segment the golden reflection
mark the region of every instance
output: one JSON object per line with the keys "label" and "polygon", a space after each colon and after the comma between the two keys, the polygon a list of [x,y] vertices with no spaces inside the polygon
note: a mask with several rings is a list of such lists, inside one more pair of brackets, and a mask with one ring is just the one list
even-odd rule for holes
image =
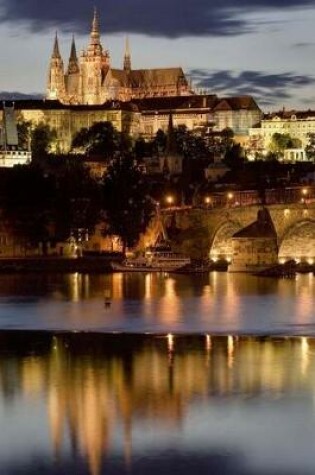
{"label": "golden reflection", "polygon": [[179,431],[189,411],[190,404],[195,404],[197,399],[211,403],[211,398],[226,397],[238,394],[248,398],[261,394],[265,397],[280,398],[285,394],[304,392],[312,402],[315,397],[315,339],[306,337],[286,339],[257,339],[249,337],[216,337],[209,334],[198,337],[176,336],[169,334],[164,337],[129,337],[128,341],[121,337],[57,336],[50,340],[50,347],[40,355],[8,357],[5,353],[0,357],[0,395],[4,398],[8,395],[38,402],[42,401],[46,406],[51,436],[51,442],[56,459],[62,454],[69,436],[72,449],[87,458],[91,475],[99,475],[102,471],[103,459],[113,451],[117,452],[117,437],[122,434],[121,454],[127,467],[132,465],[132,435],[148,421],[157,429],[171,427]]}
{"label": "golden reflection", "polygon": [[113,273],[112,276],[112,297],[115,299],[120,299],[124,298],[124,294],[123,277],[124,277],[123,273]]}
{"label": "golden reflection", "polygon": [[233,336],[229,335],[227,339],[227,352],[228,364],[228,368],[231,369],[233,368],[234,358],[234,341]]}
{"label": "golden reflection", "polygon": [[301,372],[304,376],[306,375],[309,362],[309,347],[308,340],[306,337],[302,337],[301,340]]}
{"label": "golden reflection", "polygon": [[163,297],[159,301],[159,313],[161,321],[169,324],[172,323],[177,322],[181,315],[181,300],[176,292],[176,279],[172,277],[166,276],[164,284],[164,289],[165,293]]}
{"label": "golden reflection", "polygon": [[205,341],[206,357],[206,366],[208,367],[210,363],[211,354],[212,344],[211,336],[207,334],[205,337]]}
{"label": "golden reflection", "polygon": [[174,351],[174,336],[172,334],[168,334],[167,337],[168,348],[168,352],[171,353]]}
{"label": "golden reflection", "polygon": [[206,337],[206,349],[207,353],[210,353],[211,351],[212,344],[211,340],[211,336],[207,334]]}

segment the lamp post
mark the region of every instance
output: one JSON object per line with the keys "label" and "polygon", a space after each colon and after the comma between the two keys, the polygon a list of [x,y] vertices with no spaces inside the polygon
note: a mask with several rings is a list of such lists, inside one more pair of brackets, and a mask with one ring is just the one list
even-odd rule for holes
{"label": "lamp post", "polygon": [[166,202],[169,208],[173,206],[174,204],[174,196],[170,195],[167,195],[165,199]]}
{"label": "lamp post", "polygon": [[204,204],[205,202],[206,207],[209,207],[211,203],[211,198],[208,196],[207,195],[204,199]]}
{"label": "lamp post", "polygon": [[227,197],[227,202],[228,206],[231,206],[232,205],[232,201],[234,197],[234,194],[232,192],[228,192]]}
{"label": "lamp post", "polygon": [[302,187],[301,193],[302,197],[301,199],[301,203],[305,203],[306,200],[308,195],[308,190],[305,186],[303,189]]}

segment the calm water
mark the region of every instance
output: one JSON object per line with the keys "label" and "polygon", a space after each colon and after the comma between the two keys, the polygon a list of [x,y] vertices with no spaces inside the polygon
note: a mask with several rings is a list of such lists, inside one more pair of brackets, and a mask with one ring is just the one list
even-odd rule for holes
{"label": "calm water", "polygon": [[[135,275],[0,275],[0,475],[148,475],[189,475],[196,472],[200,475],[308,475],[315,473],[315,312],[313,302],[315,280],[313,275],[301,275],[292,280],[261,279],[239,275],[214,273],[206,276]],[[104,300],[112,304],[106,308]]]}
{"label": "calm water", "polygon": [[[191,333],[256,334],[315,335],[315,309],[312,298],[315,294],[315,279],[312,274],[298,275],[296,279],[280,279],[260,278],[242,275],[222,273],[212,273],[204,276],[151,274],[73,275],[0,275],[0,329],[89,330],[107,332],[117,331],[138,333]],[[110,299],[111,303],[109,309],[104,306],[104,298]]]}

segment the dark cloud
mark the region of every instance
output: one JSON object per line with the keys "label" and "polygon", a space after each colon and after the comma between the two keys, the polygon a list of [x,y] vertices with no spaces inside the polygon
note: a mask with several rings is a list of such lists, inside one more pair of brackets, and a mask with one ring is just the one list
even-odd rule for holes
{"label": "dark cloud", "polygon": [[[255,25],[250,25],[243,15],[253,12],[264,10],[287,9],[315,7],[315,0],[227,0],[223,1],[215,0],[107,0],[100,8],[103,30],[109,32],[126,32],[141,33],[158,36],[177,37],[191,35],[210,35],[214,36],[243,34],[251,30]],[[91,16],[92,4],[89,0],[41,0],[0,0],[2,21],[17,22],[21,21],[36,31],[50,27],[86,33],[88,20]]]}
{"label": "dark cloud", "polygon": [[210,93],[215,93],[219,95],[252,95],[261,106],[275,105],[279,104],[296,96],[296,89],[315,84],[315,78],[311,76],[294,74],[293,72],[287,72],[275,74],[269,74],[258,71],[246,71],[236,74],[229,70],[215,71],[211,71],[204,69],[192,69],[189,74],[196,88],[209,90]]}
{"label": "dark cloud", "polygon": [[302,48],[300,49],[314,47],[315,45],[315,43],[311,42],[298,42],[300,43],[296,43],[292,45],[295,48]]}

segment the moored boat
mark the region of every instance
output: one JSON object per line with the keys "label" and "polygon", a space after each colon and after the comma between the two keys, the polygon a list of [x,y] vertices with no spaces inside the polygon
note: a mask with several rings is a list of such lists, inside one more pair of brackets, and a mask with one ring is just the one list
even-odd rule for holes
{"label": "moored boat", "polygon": [[176,271],[190,265],[191,263],[191,259],[183,254],[173,251],[170,245],[165,242],[161,243],[147,248],[143,255],[136,257],[127,259],[121,263],[113,262],[112,261],[111,266],[114,271],[127,272],[169,272]]}

